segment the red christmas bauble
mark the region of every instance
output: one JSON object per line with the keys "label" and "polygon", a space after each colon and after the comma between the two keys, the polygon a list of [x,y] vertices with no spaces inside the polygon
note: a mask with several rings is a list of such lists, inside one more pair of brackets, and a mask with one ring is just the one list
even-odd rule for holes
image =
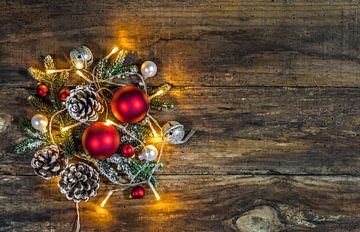
{"label": "red christmas bauble", "polygon": [[62,89],[59,94],[59,97],[62,102],[65,102],[67,98],[70,94],[70,90],[65,88],[66,89]]}
{"label": "red christmas bauble", "polygon": [[132,145],[130,144],[126,144],[122,147],[121,151],[122,155],[126,157],[130,157],[133,156],[134,152],[134,149]]}
{"label": "red christmas bauble", "polygon": [[125,86],[119,90],[115,93],[112,99],[111,106],[112,111],[116,118],[122,122],[127,123],[135,123],[140,121],[146,116],[149,109],[149,102],[148,97],[144,91],[134,86]]}
{"label": "red christmas bauble", "polygon": [[145,194],[145,190],[144,188],[140,186],[137,186],[133,188],[131,192],[131,196],[135,199],[137,199],[142,198]]}
{"label": "red christmas bauble", "polygon": [[111,125],[107,125],[102,122],[96,122],[87,128],[83,134],[82,139],[82,145],[86,153],[92,157],[96,159],[105,159],[113,155],[118,149],[120,145],[120,135],[118,131],[115,127]]}
{"label": "red christmas bauble", "polygon": [[42,83],[41,83],[39,84],[38,84],[36,89],[37,93],[37,95],[41,96],[39,97],[44,97],[48,96],[49,92],[49,88],[46,84]]}

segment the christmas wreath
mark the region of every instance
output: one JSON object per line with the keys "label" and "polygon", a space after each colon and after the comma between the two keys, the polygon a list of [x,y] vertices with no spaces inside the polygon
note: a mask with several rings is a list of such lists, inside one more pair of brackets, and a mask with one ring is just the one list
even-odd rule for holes
{"label": "christmas wreath", "polygon": [[[164,166],[160,161],[165,144],[180,144],[185,142],[193,135],[194,130],[186,134],[183,125],[175,121],[166,122],[163,126],[150,114],[150,110],[168,110],[174,106],[160,98],[171,89],[171,85],[166,83],[156,88],[148,89],[145,81],[157,74],[157,65],[151,61],[146,61],[141,65],[140,72],[138,66],[128,64],[127,57],[130,52],[115,48],[89,71],[94,60],[91,50],[85,46],[80,46],[70,52],[71,66],[65,69],[56,69],[51,55],[44,58],[45,70],[29,68],[30,75],[39,82],[36,87],[36,94],[29,96],[29,103],[39,111],[30,120],[24,119],[20,122],[26,138],[16,146],[16,153],[24,153],[37,149],[31,161],[35,174],[47,180],[55,177],[59,177],[58,187],[68,200],[73,200],[76,204],[78,218],[76,230],[80,230],[79,215],[79,202],[86,201],[91,197],[96,197],[101,175],[120,187],[110,191],[101,204],[103,208],[107,200],[115,191],[133,188],[130,195],[134,198],[142,198],[145,192],[144,185],[148,185],[159,201],[160,197],[156,190],[158,183],[154,173]],[[75,75],[80,76],[82,83],[72,88],[70,79]],[[129,80],[136,80],[135,84],[129,84]]]}

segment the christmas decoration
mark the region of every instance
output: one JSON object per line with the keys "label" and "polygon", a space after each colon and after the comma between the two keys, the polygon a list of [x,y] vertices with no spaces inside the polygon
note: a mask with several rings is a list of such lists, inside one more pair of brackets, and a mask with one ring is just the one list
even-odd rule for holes
{"label": "christmas decoration", "polygon": [[77,86],[75,89],[71,90],[69,95],[66,101],[66,107],[71,117],[78,121],[82,122],[93,121],[98,121],[98,114],[103,111],[103,106],[102,106],[99,94],[95,92],[93,88],[89,86]]}
{"label": "christmas decoration", "polygon": [[130,144],[126,144],[122,147],[121,151],[122,155],[126,157],[132,157],[134,153],[134,149],[132,145]]}
{"label": "christmas decoration", "polygon": [[132,198],[136,199],[140,199],[140,198],[144,197],[145,193],[145,189],[144,188],[140,186],[137,186],[133,188],[131,192],[131,194]]}
{"label": "christmas decoration", "polygon": [[145,61],[141,66],[141,72],[145,78],[147,78],[155,76],[157,72],[157,67],[155,63],[151,61]]}
{"label": "christmas decoration", "polygon": [[67,163],[67,161],[62,151],[58,151],[60,150],[55,146],[51,145],[43,148],[35,153],[33,160],[32,158],[31,164],[34,169],[35,174],[45,179],[50,179],[59,176],[60,172],[66,167]]}
{"label": "christmas decoration", "polygon": [[59,94],[59,97],[62,102],[66,102],[67,97],[70,95],[70,90],[66,88],[64,89],[62,89]]}
{"label": "christmas decoration", "polygon": [[[92,53],[88,47],[80,46],[70,52],[71,65],[61,69],[57,69],[51,56],[46,56],[44,60],[44,70],[29,68],[29,72],[37,82],[41,83],[42,87],[37,88],[37,93],[28,97],[29,103],[36,108],[39,114],[34,115],[31,120],[21,120],[20,124],[24,131],[26,138],[17,145],[15,150],[16,154],[37,150],[31,162],[36,174],[46,179],[60,175],[58,186],[67,199],[72,200],[76,203],[77,221],[77,232],[80,228],[79,201],[86,201],[91,197],[96,196],[100,180],[98,172],[117,187],[111,190],[101,204],[104,208],[109,197],[114,193],[131,187],[135,187],[132,194],[135,199],[144,196],[144,185],[148,186],[157,200],[161,199],[156,189],[158,182],[154,173],[164,167],[161,160],[165,144],[182,144],[195,132],[192,131],[185,135],[184,127],[178,122],[170,122],[161,127],[159,123],[152,115],[154,110],[169,110],[173,108],[172,104],[162,100],[162,96],[171,90],[171,85],[166,83],[157,88],[148,88],[145,82],[146,78],[155,76],[157,71],[157,65],[150,61],[143,62],[140,73],[137,64],[128,64],[127,56],[129,52],[116,47],[90,70],[88,70],[94,60]],[[80,76],[84,83],[68,90],[70,73]],[[39,90],[46,90],[45,85],[48,89],[47,95]],[[154,145],[145,144],[151,141]],[[133,84],[129,86],[129,78]],[[79,161],[84,160],[86,164]]]}
{"label": "christmas decoration", "polygon": [[111,107],[114,116],[122,122],[129,123],[135,123],[141,121],[146,115],[149,109],[149,101],[147,96],[145,92],[137,87],[131,86],[126,86],[117,91],[112,98]]}
{"label": "christmas decoration", "polygon": [[138,158],[141,160],[151,161],[155,160],[158,155],[158,151],[156,147],[152,145],[148,145],[142,150],[141,154],[139,154]]}
{"label": "christmas decoration", "polygon": [[184,126],[178,122],[174,121],[170,121],[166,123],[165,123],[161,130],[163,131],[165,140],[170,144],[180,144],[184,143],[193,135],[194,131],[190,131],[188,135],[184,138],[185,137],[185,133]]}
{"label": "christmas decoration", "polygon": [[45,130],[48,124],[48,120],[47,117],[41,114],[37,114],[33,116],[31,120],[31,123],[34,129],[38,130],[43,131]]}
{"label": "christmas decoration", "polygon": [[87,128],[83,134],[82,139],[82,145],[87,154],[96,159],[103,159],[107,158],[111,156],[118,150],[120,143],[120,136],[118,131],[115,127],[111,125],[107,125],[101,122],[96,122]]}
{"label": "christmas decoration", "polygon": [[41,97],[45,97],[48,96],[49,92],[49,88],[45,83],[41,83],[39,84],[38,84],[36,89],[37,93],[37,95]]}
{"label": "christmas decoration", "polygon": [[65,194],[68,200],[73,200],[74,202],[87,201],[91,197],[95,197],[97,193],[99,186],[99,176],[96,170],[84,163],[80,162],[78,163],[74,163],[70,164],[67,168],[60,173],[60,180],[58,184],[60,189],[61,193]]}
{"label": "christmas decoration", "polygon": [[85,69],[93,63],[93,56],[91,51],[88,47],[84,46],[80,46],[70,51],[70,57],[71,61],[75,68],[80,69],[86,68]]}

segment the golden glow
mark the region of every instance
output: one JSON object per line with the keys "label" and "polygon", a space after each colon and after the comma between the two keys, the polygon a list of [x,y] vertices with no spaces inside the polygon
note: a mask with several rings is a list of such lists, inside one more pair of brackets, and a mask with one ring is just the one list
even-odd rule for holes
{"label": "golden glow", "polygon": [[67,127],[64,127],[60,129],[62,130],[60,131],[65,132],[71,128]]}
{"label": "golden glow", "polygon": [[149,139],[149,143],[161,143],[163,140],[164,139],[160,136],[155,136]]}
{"label": "golden glow", "polygon": [[110,53],[104,58],[107,59],[108,59],[117,52],[118,52],[119,48],[118,47],[114,47]]}
{"label": "golden glow", "polygon": [[110,54],[114,54],[120,49],[118,47],[114,47],[111,52]]}
{"label": "golden glow", "polygon": [[111,189],[105,198],[100,205],[102,207],[104,207],[106,203],[113,193],[113,192]]}
{"label": "golden glow", "polygon": [[55,73],[69,71],[73,69],[55,69],[53,70],[46,70],[47,75],[48,74],[51,74]]}
{"label": "golden glow", "polygon": [[160,196],[154,187],[151,183],[152,182],[148,182],[148,184],[153,192],[154,196],[155,196],[156,200],[160,200]]}
{"label": "golden glow", "polygon": [[156,93],[149,97],[150,100],[155,97],[162,96],[169,92],[171,89],[171,85],[166,83],[162,85],[161,85]]}
{"label": "golden glow", "polygon": [[108,126],[113,125],[114,125],[116,124],[112,121],[108,119],[103,123]]}
{"label": "golden glow", "polygon": [[83,69],[84,67],[83,63],[77,62],[75,64],[75,68],[78,69]]}
{"label": "golden glow", "polygon": [[[85,209],[83,209],[81,213],[85,218],[89,218],[100,225],[102,227],[107,227],[108,223],[112,221],[112,216],[110,212],[108,211],[106,207],[105,208],[100,206],[100,205],[93,202],[89,202],[89,201],[83,206],[87,208]],[[104,228],[103,228],[104,230],[106,229]]]}
{"label": "golden glow", "polygon": [[91,83],[92,81],[85,76],[80,70],[77,70],[76,73],[78,75],[88,82]]}

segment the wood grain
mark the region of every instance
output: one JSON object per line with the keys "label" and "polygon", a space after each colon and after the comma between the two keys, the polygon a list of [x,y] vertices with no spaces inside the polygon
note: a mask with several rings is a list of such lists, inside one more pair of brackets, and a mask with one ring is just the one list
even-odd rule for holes
{"label": "wood grain", "polygon": [[140,60],[149,59],[155,60],[159,67],[159,76],[154,81],[159,83],[165,80],[179,86],[336,86],[359,87],[359,24],[358,13],[360,6],[356,1],[272,1],[234,1],[230,0],[180,1],[171,3],[167,0],[155,1],[79,1],[68,0],[64,1],[1,1],[0,23],[3,31],[0,36],[1,56],[0,64],[2,85],[30,86],[31,82],[25,71],[30,66],[40,66],[39,57],[49,54],[54,54],[61,66],[66,67],[65,61],[69,50],[75,46],[85,44],[91,47],[96,57],[104,56],[115,45],[136,51],[140,56]]}
{"label": "wood grain", "polygon": [[[97,199],[81,204],[81,216],[83,231],[235,231],[360,231],[360,215],[358,211],[360,204],[359,190],[360,192],[359,178],[337,177],[303,177],[255,176],[185,176],[160,176],[161,183],[159,190],[161,197],[161,201],[156,201],[151,194],[140,200],[128,200],[128,192],[114,195],[103,209],[98,205],[106,194],[106,188],[111,188],[111,185],[102,185]],[[71,227],[71,221],[75,216],[74,203],[66,201],[56,186],[55,180],[49,183],[37,177],[27,176],[18,177],[10,176],[2,176],[0,192],[0,230],[6,231],[68,231]]]}
{"label": "wood grain", "polygon": [[18,0],[14,1],[0,1],[0,139],[0,231],[70,231],[75,214],[74,205],[59,193],[55,180],[47,182],[35,176],[29,164],[32,154],[20,156],[13,153],[14,145],[23,138],[18,126],[19,118],[30,116],[35,112],[25,104],[27,96],[34,92],[35,81],[25,71],[30,66],[41,68],[41,58],[52,53],[59,68],[68,67],[68,51],[77,45],[88,45],[97,59],[106,55],[114,45],[134,51],[133,60],[139,64],[145,60],[154,60],[158,66],[158,76],[149,80],[149,85],[157,85],[165,81],[175,86],[169,97],[177,106],[173,112],[152,112],[161,123],[170,120],[177,120],[198,131],[189,142],[181,146],[166,147],[167,154],[163,160],[167,166],[159,173],[161,201],[156,202],[147,188],[145,200],[128,200],[128,192],[115,195],[104,209],[97,206],[112,186],[103,182],[97,198],[81,205],[82,231],[239,231],[243,232],[304,231],[360,231],[360,181],[359,176],[360,92],[359,15],[360,5],[358,1],[309,0],[305,1],[261,0],[194,0],[79,1]]}

